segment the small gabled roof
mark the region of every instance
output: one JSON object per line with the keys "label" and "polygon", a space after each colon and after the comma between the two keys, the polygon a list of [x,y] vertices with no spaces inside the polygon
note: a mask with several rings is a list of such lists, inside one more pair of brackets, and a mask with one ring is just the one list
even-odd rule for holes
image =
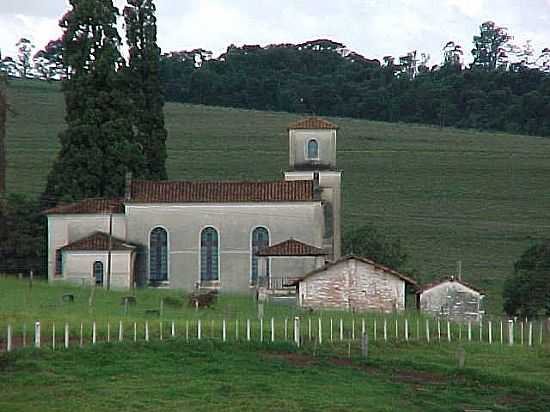
{"label": "small gabled roof", "polygon": [[[102,232],[96,232],[89,236],[71,243],[61,248],[62,251],[109,251],[109,235]],[[136,249],[135,245],[131,245],[120,239],[111,236],[111,251],[130,251]]]}
{"label": "small gabled roof", "polygon": [[328,252],[325,250],[305,243],[294,239],[289,239],[283,242],[264,248],[256,253],[257,256],[327,256]]}
{"label": "small gabled roof", "polygon": [[449,282],[455,282],[482,295],[485,293],[481,290],[461,280],[457,279],[453,276],[448,276],[435,281],[422,286],[416,293],[419,294],[436,287],[444,283]]}
{"label": "small gabled roof", "polygon": [[401,279],[405,282],[410,284],[415,287],[418,287],[418,283],[410,277],[385,266],[379,264],[367,258],[350,255],[341,258],[333,262],[328,263],[322,267],[312,271],[306,274],[302,277],[294,282],[293,283],[294,285],[307,278],[316,274],[324,271],[332,267],[349,260],[357,260],[364,263],[375,266],[376,269],[379,269],[385,272],[393,275]]}
{"label": "small gabled roof", "polygon": [[313,116],[295,122],[289,125],[288,128],[289,130],[302,129],[338,129],[338,126],[328,121],[318,117]]}
{"label": "small gabled roof", "polygon": [[120,214],[124,213],[124,206],[121,198],[88,198],[80,201],[68,204],[62,204],[42,212],[46,215],[67,214]]}

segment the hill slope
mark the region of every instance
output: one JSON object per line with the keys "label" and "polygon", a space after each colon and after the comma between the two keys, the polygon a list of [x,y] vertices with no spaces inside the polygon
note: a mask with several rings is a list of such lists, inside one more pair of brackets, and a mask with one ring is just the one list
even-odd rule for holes
{"label": "hill slope", "polygon": [[[338,164],[344,171],[344,222],[347,227],[369,221],[403,242],[410,255],[409,268],[418,271],[423,279],[455,272],[456,262],[461,259],[465,279],[492,292],[492,305],[497,305],[502,279],[512,271],[512,263],[531,241],[545,236],[550,228],[550,167],[550,139],[419,126],[332,118],[340,127],[338,138]],[[289,114],[174,104],[167,104],[166,119],[169,132],[169,149],[168,170],[171,179],[278,179],[287,165],[287,125],[299,116]],[[63,128],[63,97],[57,86],[38,82],[12,81],[10,90],[13,107],[18,116],[10,118],[8,126],[8,191],[35,194],[42,190],[50,166],[58,149],[57,133]]]}

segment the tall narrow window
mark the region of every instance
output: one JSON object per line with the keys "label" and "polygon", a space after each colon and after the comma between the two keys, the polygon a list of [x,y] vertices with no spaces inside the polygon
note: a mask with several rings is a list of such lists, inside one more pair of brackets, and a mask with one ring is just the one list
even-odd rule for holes
{"label": "tall narrow window", "polygon": [[63,261],[62,252],[61,250],[57,250],[55,256],[55,275],[58,276],[62,276],[63,272]]}
{"label": "tall narrow window", "polygon": [[166,230],[160,227],[157,227],[151,232],[150,237],[149,264],[149,277],[150,281],[157,282],[168,281],[168,238]]}
{"label": "tall narrow window", "polygon": [[103,285],[104,271],[104,267],[102,262],[100,261],[96,261],[93,265],[93,272],[96,285]]}
{"label": "tall narrow window", "polygon": [[319,145],[316,139],[310,139],[307,143],[307,155],[308,159],[315,160],[319,158]]}
{"label": "tall narrow window", "polygon": [[218,243],[218,234],[217,230],[211,227],[208,227],[203,230],[201,234],[201,282],[215,281],[219,280]]}
{"label": "tall narrow window", "polygon": [[[267,229],[263,227],[258,227],[252,232],[251,249],[251,282],[253,285],[257,283],[259,274],[259,258],[255,255],[258,251],[268,246],[269,246],[269,233]],[[269,262],[268,264],[266,276],[269,276]]]}

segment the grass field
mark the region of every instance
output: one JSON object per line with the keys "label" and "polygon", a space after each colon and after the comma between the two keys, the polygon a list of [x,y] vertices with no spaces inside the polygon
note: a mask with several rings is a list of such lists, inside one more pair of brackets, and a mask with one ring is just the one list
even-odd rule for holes
{"label": "grass field", "polygon": [[[344,170],[344,223],[346,227],[363,223],[373,223],[394,238],[401,239],[410,256],[407,270],[416,272],[421,280],[455,272],[456,262],[461,259],[465,280],[487,290],[490,310],[496,312],[501,309],[500,292],[503,279],[510,274],[513,262],[531,242],[547,237],[550,226],[550,141],[544,138],[376,122],[348,119],[331,119],[340,126],[338,138],[338,165]],[[286,125],[299,117],[292,114],[240,110],[225,108],[170,104],[165,107],[169,133],[168,170],[171,179],[278,179],[287,165]],[[10,93],[13,109],[19,115],[10,117],[8,127],[8,188],[10,192],[37,194],[42,190],[50,166],[58,148],[57,133],[63,129],[63,98],[58,86],[37,82],[12,81]]]}
{"label": "grass field", "polygon": [[466,360],[465,369],[457,369],[456,346],[441,345],[436,352],[415,344],[384,346],[371,343],[368,363],[363,363],[356,347],[348,358],[347,348],[335,346],[313,352],[313,348],[307,347],[297,352],[291,345],[272,345],[224,344],[208,340],[189,342],[178,339],[159,342],[120,344],[100,344],[82,349],[57,350],[25,350],[9,354],[0,354],[0,411],[97,411],[156,410],[201,411],[223,410],[230,411],[423,411],[463,411],[467,409],[499,411],[546,411],[550,400],[550,387],[545,372],[550,366],[550,357],[547,352],[531,350],[502,348],[488,350],[475,345],[465,346]]}

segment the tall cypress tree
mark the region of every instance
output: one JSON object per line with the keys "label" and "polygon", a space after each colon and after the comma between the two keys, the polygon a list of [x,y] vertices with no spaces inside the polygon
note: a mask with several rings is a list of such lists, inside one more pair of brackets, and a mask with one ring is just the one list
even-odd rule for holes
{"label": "tall cypress tree", "polygon": [[69,75],[63,84],[66,106],[66,130],[60,134],[61,149],[50,173],[42,202],[44,206],[51,206],[61,200],[70,201],[90,197],[123,195],[126,171],[141,176],[144,162],[142,152],[133,132],[127,89],[121,74],[125,63],[119,51],[121,41],[116,28],[118,9],[113,6],[112,0],[69,0],[72,8],[60,21],[60,26],[64,29],[63,40],[63,61]]}
{"label": "tall cypress tree", "polygon": [[133,122],[136,128],[138,141],[142,148],[146,162],[145,173],[148,178],[162,180],[167,178],[165,163],[166,159],[166,142],[167,134],[164,123],[163,108],[164,104],[160,79],[160,49],[157,44],[157,29],[155,13],[156,9],[153,0],[128,0],[128,4],[123,11],[127,30],[127,40],[129,48],[129,63],[126,71],[129,90],[133,103]]}

